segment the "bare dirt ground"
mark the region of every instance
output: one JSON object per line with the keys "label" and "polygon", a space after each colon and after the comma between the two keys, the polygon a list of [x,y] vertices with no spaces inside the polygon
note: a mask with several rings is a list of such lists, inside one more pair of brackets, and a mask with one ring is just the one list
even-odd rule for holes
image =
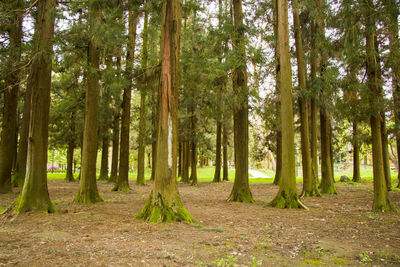
{"label": "bare dirt ground", "polygon": [[[111,192],[111,184],[99,182],[99,190],[105,202],[92,205],[78,205],[71,202],[78,187],[77,183],[68,183],[61,180],[49,180],[50,196],[58,211],[54,214],[31,212],[15,218],[3,217],[0,222],[0,266],[197,266],[287,266],[310,265],[345,266],[363,265],[386,266],[400,266],[400,213],[372,213],[371,208],[373,195],[371,183],[365,182],[360,185],[336,183],[339,195],[303,199],[310,210],[280,210],[264,206],[265,202],[270,201],[274,196],[278,188],[270,184],[251,184],[251,189],[256,200],[256,204],[229,203],[225,201],[231,191],[232,183],[223,183],[219,184],[203,183],[196,187],[180,184],[180,192],[185,206],[194,217],[198,219],[198,223],[148,224],[134,218],[143,206],[152,186],[138,187],[132,185],[133,192]],[[0,196],[0,206],[6,207],[17,197],[17,193]],[[396,207],[400,209],[400,191],[390,192],[390,196]],[[299,193],[302,187],[298,184]]]}

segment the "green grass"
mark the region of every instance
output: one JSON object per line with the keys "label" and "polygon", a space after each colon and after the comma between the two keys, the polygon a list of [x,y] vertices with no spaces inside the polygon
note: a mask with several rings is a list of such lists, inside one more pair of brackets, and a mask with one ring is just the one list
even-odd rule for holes
{"label": "green grass", "polygon": [[[208,166],[206,167],[198,168],[197,170],[198,180],[202,182],[212,182],[214,176],[215,166]],[[271,170],[261,169],[256,170],[272,178],[253,178],[249,179],[250,183],[272,183],[274,179],[275,172]],[[362,166],[360,172],[362,179],[368,181],[373,181],[373,174],[372,167],[368,166]],[[351,180],[352,176],[352,168],[344,170],[337,168],[335,171],[335,180],[338,181],[342,175],[347,175]],[[56,180],[60,180],[65,179],[65,172],[53,172],[55,173],[48,172],[48,179]],[[229,180],[233,182],[235,174],[235,169],[229,168]],[[151,168],[145,168],[145,176],[146,180],[149,180],[151,176]],[[397,185],[397,172],[392,171],[392,176],[393,186]],[[129,171],[129,179],[135,180],[137,176],[137,171]],[[296,179],[297,182],[302,182],[301,171],[301,167],[298,167],[299,175]],[[75,179],[78,177],[79,173],[74,174]],[[222,176],[222,170],[221,173]]]}

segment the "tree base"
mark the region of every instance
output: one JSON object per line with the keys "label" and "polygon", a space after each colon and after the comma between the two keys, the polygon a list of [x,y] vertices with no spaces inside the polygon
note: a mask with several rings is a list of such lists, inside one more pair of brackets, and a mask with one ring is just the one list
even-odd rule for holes
{"label": "tree base", "polygon": [[65,179],[65,181],[70,182],[74,182],[74,178],[73,175],[69,176],[68,174]]}
{"label": "tree base", "polygon": [[197,180],[195,181],[193,180],[191,184],[191,186],[197,186],[198,184]]}
{"label": "tree base", "polygon": [[322,196],[318,189],[316,185],[314,186],[313,187],[311,191],[305,190],[303,190],[300,196],[301,197],[311,197],[315,196],[320,197]]}
{"label": "tree base", "polygon": [[108,181],[108,179],[107,175],[103,175],[105,176],[99,176],[98,180],[104,181]]}
{"label": "tree base", "polygon": [[150,223],[159,223],[180,221],[183,222],[193,222],[198,221],[192,217],[184,207],[182,203],[170,203],[166,204],[163,198],[159,192],[157,198],[153,201],[153,190],[149,196],[144,207],[141,211],[136,217],[138,219],[143,219]]}
{"label": "tree base", "polygon": [[127,192],[131,191],[131,187],[130,189],[129,184],[125,184],[125,183],[120,185],[116,184],[111,190],[112,191],[120,191]]}
{"label": "tree base", "polygon": [[337,192],[335,188],[334,184],[328,185],[322,185],[322,184],[319,186],[321,194],[337,194]]}
{"label": "tree base", "polygon": [[289,208],[305,209],[308,210],[308,209],[300,200],[297,194],[298,193],[292,194],[288,194],[283,190],[284,191],[279,191],[277,195],[272,201],[267,204],[267,206],[269,206],[282,209]]}
{"label": "tree base", "polygon": [[80,189],[75,197],[74,196],[73,202],[80,203],[86,203],[86,204],[99,202],[103,202],[103,200],[96,189],[95,192],[91,191],[88,191],[82,192]]}
{"label": "tree base", "polygon": [[359,183],[361,182],[361,178],[359,177],[353,177],[352,180],[352,182]]}
{"label": "tree base", "polygon": [[227,200],[228,201],[238,202],[249,203],[253,203],[254,201],[252,194],[249,188],[243,188],[238,190],[234,188],[233,188],[231,193]]}
{"label": "tree base", "polygon": [[27,198],[26,198],[21,195],[20,195],[11,206],[8,210],[13,210],[16,215],[26,212],[33,211],[42,211],[48,213],[54,213],[57,211],[56,210],[50,200],[45,197],[40,199],[36,199],[36,201],[30,200],[29,202]]}
{"label": "tree base", "polygon": [[146,186],[147,184],[145,180],[143,179],[137,179],[135,184],[139,186]]}
{"label": "tree base", "polygon": [[378,212],[397,212],[397,210],[388,200],[386,204],[373,204],[373,211]]}

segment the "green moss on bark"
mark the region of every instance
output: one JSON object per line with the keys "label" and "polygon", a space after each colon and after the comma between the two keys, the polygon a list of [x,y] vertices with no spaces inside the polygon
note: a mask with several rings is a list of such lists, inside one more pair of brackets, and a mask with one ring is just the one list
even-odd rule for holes
{"label": "green moss on bark", "polygon": [[234,187],[230,195],[227,200],[227,201],[231,201],[247,203],[253,203],[254,201],[251,191],[246,187],[236,188]]}
{"label": "green moss on bark", "polygon": [[103,202],[103,200],[100,196],[97,190],[89,190],[81,191],[83,190],[78,190],[78,192],[76,196],[74,197],[73,202],[82,203],[86,203],[86,204],[99,202]]}
{"label": "green moss on bark", "polygon": [[337,194],[337,192],[333,183],[331,184],[326,185],[322,183],[321,182],[320,189],[321,193],[324,194]]}
{"label": "green moss on bark", "polygon": [[285,208],[293,208],[304,209],[308,209],[300,200],[297,194],[297,193],[292,194],[288,194],[285,190],[281,190],[277,195],[272,201],[267,204],[267,206],[284,209]]}
{"label": "green moss on bark", "polygon": [[147,201],[144,207],[140,213],[135,217],[138,219],[143,219],[150,223],[159,223],[179,221],[184,222],[193,222],[198,221],[192,217],[184,207],[182,203],[173,203],[167,204],[164,200],[160,192],[154,200],[153,197],[153,192],[151,192]]}

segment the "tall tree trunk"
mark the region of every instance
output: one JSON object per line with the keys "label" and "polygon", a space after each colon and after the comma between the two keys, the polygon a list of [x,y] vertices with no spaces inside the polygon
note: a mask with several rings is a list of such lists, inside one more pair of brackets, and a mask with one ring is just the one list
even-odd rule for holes
{"label": "tall tree trunk", "polygon": [[[277,96],[276,111],[277,118],[276,129],[276,166],[275,175],[273,183],[278,186],[281,177],[282,163],[282,137],[280,117],[280,100]],[[274,16],[274,20],[275,48],[274,55],[276,67],[275,70],[275,93],[279,97],[280,90],[280,79],[279,81],[280,73],[280,62],[279,58],[278,35],[278,17],[277,10],[278,0],[274,0],[274,10],[273,8]]]}
{"label": "tall tree trunk", "polygon": [[[221,146],[222,124],[222,108],[221,110],[222,102],[222,79],[224,78],[216,77],[217,97],[217,102],[216,119],[217,123],[216,140],[216,149],[215,170],[213,182],[221,182]],[[218,20],[219,28],[222,28],[222,0],[219,0],[219,7]],[[218,43],[218,52],[219,62],[222,63],[222,43]]]}
{"label": "tall tree trunk", "polygon": [[191,174],[190,178],[191,182],[191,185],[196,185],[198,184],[197,175],[197,146],[195,141],[192,141],[191,144],[191,154],[192,152],[191,161]]}
{"label": "tall tree trunk", "polygon": [[48,129],[50,102],[51,74],[52,66],[51,62],[54,28],[54,11],[56,4],[56,0],[46,0],[37,2],[37,16],[35,21],[34,50],[35,54],[41,54],[42,56],[33,58],[31,68],[33,76],[32,79],[32,102],[31,117],[29,133],[27,167],[25,181],[22,191],[19,197],[16,201],[15,211],[18,213],[34,210],[39,210],[47,212],[54,212],[55,210],[50,200],[47,185],[47,163],[48,141]]}
{"label": "tall tree trunk", "polygon": [[[392,70],[392,80],[393,100],[395,128],[395,134],[397,145],[397,155],[398,165],[400,169],[400,59],[397,55],[396,51],[400,51],[399,26],[398,17],[400,12],[398,8],[392,8],[396,6],[396,0],[389,0],[385,1],[386,9],[388,13],[388,24],[390,45],[389,64]],[[400,188],[400,170],[398,173],[398,183],[397,188]]]}
{"label": "tall tree trunk", "polygon": [[316,181],[313,179],[312,170],[312,166],[310,146],[309,127],[308,99],[307,95],[306,74],[306,65],[304,57],[303,43],[301,31],[299,14],[298,5],[299,4],[297,0],[293,0],[293,11],[294,27],[296,50],[296,54],[298,65],[298,79],[302,97],[299,100],[300,109],[301,131],[301,148],[302,158],[303,180],[303,187],[302,196],[306,197],[315,195],[319,196],[320,195],[318,190]]}
{"label": "tall tree trunk", "polygon": [[223,181],[229,181],[228,166],[228,134],[227,130],[226,121],[223,125],[223,142],[222,140],[223,146]]}
{"label": "tall tree trunk", "polygon": [[178,120],[177,116],[178,110],[179,66],[180,36],[182,12],[182,0],[166,0],[163,5],[161,49],[161,73],[158,100],[159,106],[158,110],[157,153],[156,168],[154,185],[149,197],[144,207],[137,217],[144,219],[150,222],[159,222],[182,221],[192,222],[194,219],[187,211],[184,207],[180,197],[176,181],[178,129]]}
{"label": "tall tree trunk", "polygon": [[27,158],[28,144],[29,128],[30,118],[31,102],[32,92],[32,72],[29,76],[25,93],[22,122],[21,123],[20,136],[18,146],[17,160],[16,164],[12,178],[12,184],[14,187],[18,187],[22,188],[24,183],[26,171]]}
{"label": "tall tree trunk", "polygon": [[337,194],[334,184],[332,164],[331,151],[331,145],[330,147],[331,138],[330,117],[327,112],[325,108],[321,106],[320,111],[320,120],[321,142],[321,183],[320,185],[321,193],[326,194]]}
{"label": "tall tree trunk", "polygon": [[99,100],[99,56],[98,37],[94,35],[94,30],[101,19],[101,9],[98,2],[95,3],[91,3],[89,7],[89,29],[90,39],[88,47],[88,58],[87,83],[85,105],[85,113],[83,137],[83,142],[80,184],[77,194],[74,199],[74,202],[85,203],[93,203],[103,201],[99,194],[96,181],[96,167],[98,138],[98,122]]}
{"label": "tall tree trunk", "polygon": [[[381,121],[382,119],[379,111],[371,112],[370,119],[372,143],[373,168],[374,184],[374,192],[373,211],[394,211],[395,207],[391,203],[387,189],[384,171],[382,147],[381,126]],[[375,28],[375,17],[373,14],[374,5],[372,0],[364,0],[362,8],[366,22],[365,36],[366,38],[366,60],[368,81],[367,82],[369,90],[369,97],[368,101],[371,108],[375,109],[380,106],[380,102],[382,101],[382,96],[379,89],[378,81],[378,73],[375,46],[374,42]]]}
{"label": "tall tree trunk", "polygon": [[108,131],[104,133],[102,140],[102,145],[101,164],[100,169],[99,180],[108,180],[108,176],[109,168],[108,164],[109,162],[109,140]]}
{"label": "tall tree trunk", "polygon": [[355,122],[353,122],[353,177],[352,181],[355,182],[359,182],[361,181],[360,172],[360,155],[359,157],[360,150],[360,146],[359,141],[357,137],[358,133],[357,127],[357,123]]}
{"label": "tall tree trunk", "polygon": [[183,159],[183,142],[178,142],[178,177],[181,177],[182,175]]}
{"label": "tall tree trunk", "polygon": [[118,174],[118,165],[119,145],[119,136],[120,118],[119,111],[116,111],[116,114],[114,115],[113,126],[113,130],[112,149],[111,170],[110,176],[109,179],[110,182],[115,182],[117,178]]}
{"label": "tall tree trunk", "polygon": [[296,185],[295,162],[294,128],[292,91],[291,72],[290,64],[289,41],[288,14],[288,0],[280,0],[277,5],[278,27],[278,40],[280,67],[280,75],[281,111],[282,139],[282,174],[279,185],[279,190],[276,196],[268,205],[279,208],[305,208],[305,206],[301,203],[297,193]]}
{"label": "tall tree trunk", "polygon": [[67,167],[66,176],[65,180],[69,182],[74,181],[73,172],[74,151],[75,147],[75,114],[74,110],[71,114],[70,128],[68,145],[67,154]]}
{"label": "tall tree trunk", "polygon": [[190,145],[189,141],[185,141],[184,143],[183,141],[183,163],[182,176],[181,181],[184,183],[189,183],[189,161],[190,161],[189,157],[190,149]]}
{"label": "tall tree trunk", "polygon": [[381,128],[382,148],[383,157],[384,171],[387,189],[388,191],[392,191],[391,176],[391,172],[389,158],[388,143],[388,139],[386,127],[386,122],[385,113],[381,111]]}
{"label": "tall tree trunk", "polygon": [[116,183],[112,190],[115,191],[128,191],[130,190],[128,178],[129,174],[129,150],[130,146],[129,142],[130,130],[130,123],[131,101],[132,81],[133,67],[134,57],[134,53],[136,38],[137,23],[139,15],[138,11],[133,11],[134,7],[133,8],[134,3],[130,3],[129,10],[129,38],[127,52],[126,75],[129,82],[128,86],[124,89],[122,106],[123,108],[122,112],[121,125],[120,153],[119,175],[118,175]]}
{"label": "tall tree trunk", "polygon": [[4,105],[2,123],[2,128],[0,146],[0,193],[7,193],[12,191],[11,179],[13,164],[16,142],[15,137],[17,125],[18,92],[19,91],[21,51],[22,33],[23,9],[24,1],[18,0],[12,5],[13,9],[10,11],[12,18],[10,18],[13,24],[8,26],[9,38],[10,61],[6,64],[7,72],[5,79],[4,101]]}
{"label": "tall tree trunk", "polygon": [[249,185],[248,168],[248,130],[248,98],[247,75],[246,64],[245,41],[243,26],[242,0],[233,0],[234,22],[233,44],[234,50],[240,63],[233,71],[233,89],[235,93],[239,98],[238,104],[234,109],[234,137],[235,159],[235,179],[231,194],[227,201],[250,202],[254,201]]}
{"label": "tall tree trunk", "polygon": [[[142,85],[140,92],[140,99],[141,97],[140,106],[140,113],[139,128],[138,147],[139,145],[138,152],[138,171],[136,183],[138,185],[146,185],[144,168],[145,170],[145,145],[146,123],[146,109],[147,111],[146,102],[146,92],[148,89],[148,84],[146,80]],[[145,69],[147,68],[148,54],[148,12],[147,7],[144,12],[144,21],[143,36],[142,59],[142,68]]]}

